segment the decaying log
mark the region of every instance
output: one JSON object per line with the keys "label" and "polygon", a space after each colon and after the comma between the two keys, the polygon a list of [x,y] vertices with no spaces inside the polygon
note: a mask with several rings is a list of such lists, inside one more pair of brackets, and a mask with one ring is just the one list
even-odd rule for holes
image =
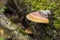
{"label": "decaying log", "polygon": [[17,27],[17,26],[11,23],[13,22],[9,21],[10,20],[6,17],[5,16],[4,14],[0,14],[0,23],[3,27],[4,28],[5,28],[11,31],[11,33],[10,33],[13,38],[13,40],[33,40],[30,36],[26,35],[24,35],[17,30],[16,31]]}

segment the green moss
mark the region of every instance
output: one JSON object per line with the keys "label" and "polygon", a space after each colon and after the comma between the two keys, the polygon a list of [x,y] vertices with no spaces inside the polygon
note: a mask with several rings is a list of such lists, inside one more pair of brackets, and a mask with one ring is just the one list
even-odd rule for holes
{"label": "green moss", "polygon": [[2,37],[0,37],[0,40],[6,40]]}
{"label": "green moss", "polygon": [[[55,17],[54,21],[54,25],[55,27],[60,29],[60,20],[59,22],[60,18],[60,0],[28,0],[30,1],[26,0],[26,4],[30,5],[28,4],[30,3],[32,5],[28,6],[29,8],[31,6],[31,10],[33,11],[46,10],[52,10],[52,11],[54,15],[54,19]],[[56,19],[56,20],[55,21],[55,19]]]}

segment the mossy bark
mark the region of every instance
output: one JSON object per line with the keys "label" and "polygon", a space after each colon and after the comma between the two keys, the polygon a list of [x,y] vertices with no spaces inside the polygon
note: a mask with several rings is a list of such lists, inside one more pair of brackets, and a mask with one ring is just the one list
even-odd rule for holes
{"label": "mossy bark", "polygon": [[30,36],[22,34],[22,33],[18,31],[17,26],[14,24],[6,17],[5,16],[4,14],[0,14],[0,23],[3,27],[4,28],[8,29],[9,31],[10,29],[10,34],[12,38],[13,36],[13,40],[33,40]]}

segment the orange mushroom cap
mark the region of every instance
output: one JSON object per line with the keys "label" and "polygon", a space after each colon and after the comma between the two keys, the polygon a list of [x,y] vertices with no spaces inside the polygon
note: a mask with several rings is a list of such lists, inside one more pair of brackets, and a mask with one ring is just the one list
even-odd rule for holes
{"label": "orange mushroom cap", "polygon": [[27,28],[25,30],[26,33],[30,34],[34,33],[33,32],[31,29]]}
{"label": "orange mushroom cap", "polygon": [[49,23],[49,21],[48,16],[42,13],[37,12],[34,12],[27,14],[26,18],[31,21],[39,23]]}

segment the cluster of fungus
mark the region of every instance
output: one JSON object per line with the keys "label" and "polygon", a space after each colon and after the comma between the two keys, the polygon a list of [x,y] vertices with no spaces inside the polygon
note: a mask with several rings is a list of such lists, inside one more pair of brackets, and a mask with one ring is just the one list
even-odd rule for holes
{"label": "cluster of fungus", "polygon": [[[49,20],[48,16],[49,18],[48,14],[52,14],[50,12],[50,10],[41,10],[39,11],[30,13],[26,15],[26,18],[30,21],[37,23],[40,23],[49,24]],[[26,30],[26,32],[31,34],[32,33],[31,29],[30,31]]]}

